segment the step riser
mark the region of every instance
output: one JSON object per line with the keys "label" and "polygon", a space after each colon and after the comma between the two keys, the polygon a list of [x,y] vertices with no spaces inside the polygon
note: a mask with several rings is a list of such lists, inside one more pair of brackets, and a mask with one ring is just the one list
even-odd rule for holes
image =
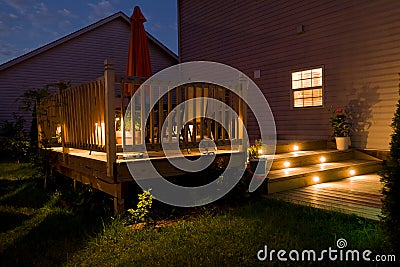
{"label": "step riser", "polygon": [[291,167],[300,167],[310,165],[319,164],[321,163],[320,159],[323,155],[326,159],[326,162],[332,162],[349,160],[354,158],[354,154],[353,151],[345,151],[341,152],[332,152],[320,153],[316,155],[301,156],[295,157],[290,157],[279,159],[275,159],[271,167],[271,170],[285,169],[285,162],[289,162]]}
{"label": "step riser", "polygon": [[307,142],[290,142],[290,144],[277,144],[275,154],[285,153],[294,152],[294,145],[298,146],[300,151],[303,150],[315,150],[326,149],[327,147],[327,142],[325,141],[311,141]]}
{"label": "step riser", "polygon": [[[376,172],[381,168],[381,164],[378,160],[377,162],[373,162],[362,164],[355,166],[350,166],[334,169],[328,170],[324,170],[302,174],[297,175],[286,178],[267,180],[267,187],[268,193],[273,193],[288,190],[320,183],[343,179],[351,176],[349,173],[351,169],[357,170],[355,175],[359,175]],[[320,177],[317,183],[312,179],[316,176]]]}

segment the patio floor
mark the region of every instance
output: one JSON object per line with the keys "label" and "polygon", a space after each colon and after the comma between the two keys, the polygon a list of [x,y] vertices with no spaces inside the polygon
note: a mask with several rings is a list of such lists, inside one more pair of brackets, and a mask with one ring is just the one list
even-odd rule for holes
{"label": "patio floor", "polygon": [[382,196],[381,192],[382,186],[380,182],[380,176],[376,174],[369,174],[367,175],[362,175],[336,181],[318,184],[314,185],[281,192],[269,194],[268,197],[280,199],[299,204],[305,205],[309,205],[313,207],[329,210],[333,210],[349,214],[354,214],[361,217],[373,220],[379,220],[379,216],[381,213],[381,202]]}

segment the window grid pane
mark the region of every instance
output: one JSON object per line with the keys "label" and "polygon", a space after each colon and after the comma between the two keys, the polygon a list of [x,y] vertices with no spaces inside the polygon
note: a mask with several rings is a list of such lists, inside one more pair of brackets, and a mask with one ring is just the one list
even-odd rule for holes
{"label": "window grid pane", "polygon": [[322,106],[323,102],[322,74],[322,68],[316,68],[318,69],[313,69],[296,72],[292,72],[292,79],[293,99],[293,103],[294,107],[303,107]]}

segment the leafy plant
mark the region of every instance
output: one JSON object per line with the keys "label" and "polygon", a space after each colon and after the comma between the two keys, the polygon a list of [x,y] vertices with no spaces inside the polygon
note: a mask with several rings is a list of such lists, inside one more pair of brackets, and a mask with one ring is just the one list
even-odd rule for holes
{"label": "leafy plant", "polygon": [[129,213],[131,222],[136,223],[143,222],[148,223],[149,219],[150,209],[151,211],[153,201],[153,197],[150,193],[151,189],[147,190],[143,190],[143,193],[139,194],[138,193],[138,198],[139,202],[137,204],[137,208],[135,209],[128,209],[127,212]]}
{"label": "leafy plant", "polygon": [[22,161],[26,158],[29,147],[29,143],[26,139],[26,133],[24,129],[24,124],[25,120],[20,116],[13,114],[14,119],[13,121],[5,120],[0,123],[0,150],[1,154],[18,162]]}
{"label": "leafy plant", "polygon": [[259,158],[260,154],[259,156],[259,150],[258,146],[254,145],[253,145],[248,148],[248,155],[249,159],[255,159]]}
{"label": "leafy plant", "polygon": [[330,118],[330,122],[333,130],[333,135],[336,137],[345,137],[349,136],[351,124],[348,121],[348,115],[345,109],[336,109],[334,112],[334,116]]}
{"label": "leafy plant", "polygon": [[[140,131],[141,129],[141,117],[140,112],[136,111],[135,112],[133,121],[132,119],[131,108],[135,108],[134,107],[130,107],[126,112],[124,118],[124,125],[125,131],[129,131],[133,130]],[[134,120],[134,129],[131,129],[132,125],[131,125]]]}
{"label": "leafy plant", "polygon": [[[48,179],[54,178],[52,168],[57,159],[55,154],[50,149],[52,142],[59,141],[62,133],[58,133],[55,137],[49,137],[45,136],[44,132],[38,132],[37,116],[44,111],[38,108],[41,101],[50,96],[52,90],[64,90],[69,87],[71,83],[57,82],[59,83],[50,84],[38,89],[29,89],[25,91],[21,98],[17,99],[20,109],[26,111],[31,112],[32,116],[32,120],[30,132],[30,138],[29,157],[31,162],[38,173],[44,175],[44,189],[47,188]],[[41,137],[41,141],[38,145],[38,140],[39,134]]]}
{"label": "leafy plant", "polygon": [[[390,148],[390,152],[387,158],[384,162],[382,170],[380,173],[381,177],[381,181],[384,185],[382,192],[383,193],[382,210],[383,217],[382,218],[384,229],[387,234],[388,239],[396,253],[400,255],[400,208],[400,164],[400,99],[398,102],[396,111],[392,120],[392,125],[393,132],[391,136]],[[399,85],[399,91],[400,89],[400,83]]]}
{"label": "leafy plant", "polygon": [[[32,116],[32,121],[30,133],[31,145],[32,149],[37,147],[38,136],[37,113],[37,105],[44,99],[51,95],[51,91],[58,90],[62,91],[71,86],[71,82],[63,83],[65,82],[57,82],[59,83],[49,84],[42,88],[36,89],[29,89],[25,91],[21,98],[17,99],[19,103],[19,108],[22,110],[31,112]],[[32,153],[36,153],[35,149]]]}

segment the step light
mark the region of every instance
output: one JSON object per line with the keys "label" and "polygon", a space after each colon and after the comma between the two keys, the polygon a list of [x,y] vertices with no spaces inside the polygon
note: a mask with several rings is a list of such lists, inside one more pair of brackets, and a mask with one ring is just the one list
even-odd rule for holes
{"label": "step light", "polygon": [[299,146],[298,145],[294,145],[293,148],[294,151],[298,151],[299,150]]}
{"label": "step light", "polygon": [[319,160],[320,160],[321,163],[325,163],[326,161],[326,157],[325,156],[321,156]]}
{"label": "step light", "polygon": [[350,175],[353,176],[356,174],[356,171],[353,169],[352,168],[349,172]]}
{"label": "step light", "polygon": [[289,168],[291,164],[290,163],[289,161],[285,161],[284,163],[284,167],[287,168]]}
{"label": "step light", "polygon": [[314,182],[317,183],[320,181],[320,177],[318,176],[314,176],[313,179]]}

